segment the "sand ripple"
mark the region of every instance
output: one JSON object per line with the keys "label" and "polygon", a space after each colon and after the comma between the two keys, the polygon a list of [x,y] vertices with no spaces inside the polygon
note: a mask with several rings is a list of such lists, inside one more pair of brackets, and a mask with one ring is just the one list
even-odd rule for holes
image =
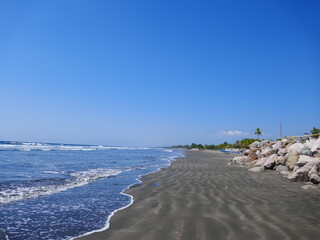
{"label": "sand ripple", "polygon": [[300,190],[300,184],[289,182],[279,174],[273,172],[263,173],[252,173],[243,168],[226,165],[230,155],[208,152],[188,152],[186,158],[179,159],[169,167],[159,172],[147,175],[143,180],[144,184],[126,191],[133,196],[135,202],[130,207],[115,214],[110,223],[110,229],[84,237],[84,239],[100,239],[125,240],[129,239],[150,240],[162,240],[179,239],[183,240],[240,239],[299,239],[299,240],[316,238],[320,236],[320,214],[319,192],[308,192]]}

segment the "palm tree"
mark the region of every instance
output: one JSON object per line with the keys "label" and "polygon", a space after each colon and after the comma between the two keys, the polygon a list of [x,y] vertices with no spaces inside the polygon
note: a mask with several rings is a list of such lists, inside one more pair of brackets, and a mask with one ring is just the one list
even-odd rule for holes
{"label": "palm tree", "polygon": [[260,129],[261,128],[257,128],[255,131],[256,136],[257,134],[257,136],[259,140],[259,136],[263,134],[262,133]]}

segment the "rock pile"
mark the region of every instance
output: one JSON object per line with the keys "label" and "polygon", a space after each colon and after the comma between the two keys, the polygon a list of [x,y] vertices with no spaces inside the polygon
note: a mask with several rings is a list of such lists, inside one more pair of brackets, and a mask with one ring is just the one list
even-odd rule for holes
{"label": "rock pile", "polygon": [[249,167],[248,171],[261,172],[269,169],[277,171],[284,175],[291,181],[299,181],[304,182],[308,181],[315,184],[320,184],[320,138],[316,139],[315,138],[307,139],[309,138],[299,139],[289,139],[285,138],[280,140],[274,141],[264,140],[260,142],[258,141],[252,143],[246,151],[230,160],[231,164],[236,164]]}

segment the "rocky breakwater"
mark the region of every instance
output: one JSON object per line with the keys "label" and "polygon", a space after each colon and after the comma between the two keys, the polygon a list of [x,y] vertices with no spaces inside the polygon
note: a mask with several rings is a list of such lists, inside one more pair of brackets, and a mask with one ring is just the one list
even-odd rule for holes
{"label": "rocky breakwater", "polygon": [[243,153],[230,160],[230,164],[235,164],[249,167],[248,171],[257,172],[262,172],[268,170],[274,170],[279,172],[289,179],[290,181],[309,182],[311,183],[301,188],[308,189],[316,188],[314,184],[320,185],[320,138],[317,139],[313,138],[291,139],[284,138],[284,139],[273,141],[266,140],[253,142]]}

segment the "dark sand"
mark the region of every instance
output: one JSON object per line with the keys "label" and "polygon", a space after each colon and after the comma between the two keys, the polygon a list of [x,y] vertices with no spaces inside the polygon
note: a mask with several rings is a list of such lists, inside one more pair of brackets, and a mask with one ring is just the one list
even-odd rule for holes
{"label": "dark sand", "polygon": [[171,166],[156,173],[152,173],[142,178],[143,186],[135,185],[126,192],[134,197],[134,203],[129,207],[116,213],[111,219],[109,229],[86,236],[80,239],[145,240],[164,240],[179,239],[183,240],[244,239],[282,239],[298,240],[307,239],[320,239],[320,190],[301,190],[302,183],[291,183],[280,174],[275,172],[256,173],[248,172],[246,168],[226,165],[231,156],[216,152],[196,152],[188,151],[186,157],[177,160]]}

